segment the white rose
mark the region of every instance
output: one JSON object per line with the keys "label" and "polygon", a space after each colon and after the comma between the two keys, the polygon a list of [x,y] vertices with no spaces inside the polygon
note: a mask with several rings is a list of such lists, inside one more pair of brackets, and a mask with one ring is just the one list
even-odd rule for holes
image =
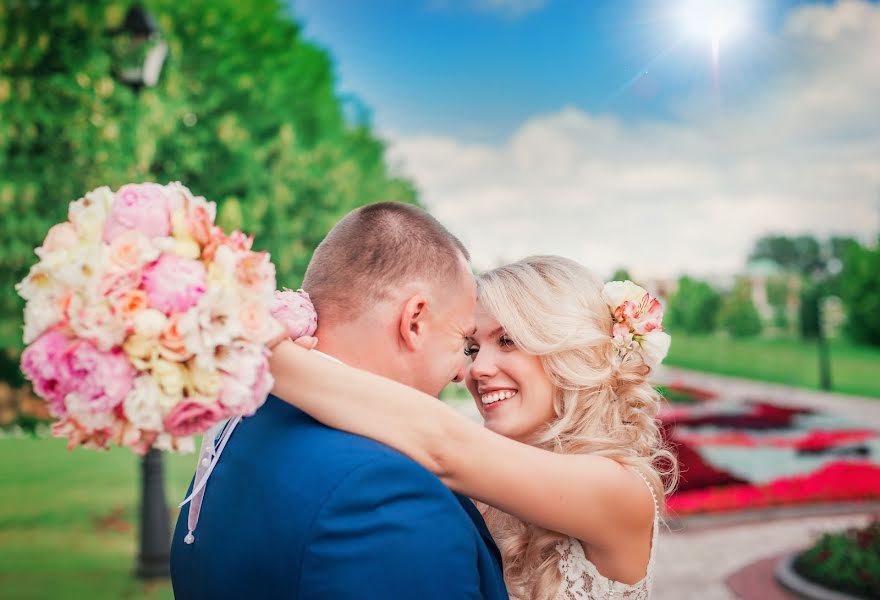
{"label": "white rose", "polygon": [[68,214],[69,219],[76,228],[79,235],[86,242],[92,243],[102,239],[104,226],[111,205],[115,196],[109,187],[104,186],[87,193],[85,197],[70,204]]}
{"label": "white rose", "polygon": [[603,289],[603,296],[606,302],[611,309],[615,309],[626,301],[630,301],[636,304],[640,303],[647,292],[645,289],[633,283],[632,281],[627,280],[625,281],[615,281],[606,283]]}
{"label": "white rose", "polygon": [[145,309],[137,313],[133,320],[133,324],[135,333],[146,338],[158,338],[167,325],[167,317],[160,311],[153,309]]}
{"label": "white rose", "polygon": [[640,345],[647,364],[653,368],[660,364],[667,354],[671,344],[671,337],[666,332],[658,331],[654,331],[644,336],[641,340]]}
{"label": "white rose", "polygon": [[124,323],[114,315],[108,303],[102,298],[97,298],[95,302],[85,302],[80,294],[76,294],[71,299],[68,311],[70,318],[70,325],[75,334],[80,337],[91,341],[102,351],[106,352],[123,343],[126,333]]}
{"label": "white rose", "polygon": [[24,312],[24,332],[23,336],[25,344],[30,344],[35,340],[45,331],[62,319],[62,315],[56,302],[49,298],[45,299],[32,300],[26,304]]}
{"label": "white rose", "polygon": [[126,417],[136,428],[157,431],[162,429],[162,413],[160,409],[162,393],[154,379],[147,375],[136,378],[132,389],[123,402],[123,410]]}

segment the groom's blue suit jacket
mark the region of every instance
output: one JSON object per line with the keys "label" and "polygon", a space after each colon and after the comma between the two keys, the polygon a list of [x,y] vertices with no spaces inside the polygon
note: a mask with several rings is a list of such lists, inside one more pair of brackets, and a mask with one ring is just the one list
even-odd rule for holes
{"label": "groom's blue suit jacket", "polygon": [[208,482],[193,545],[184,544],[189,504],[182,508],[172,542],[171,573],[176,600],[261,599],[339,600],[454,599],[507,599],[499,554],[478,511],[467,498],[455,496],[435,476],[405,456],[372,440],[328,428],[272,395],[253,417],[244,419],[234,431]]}

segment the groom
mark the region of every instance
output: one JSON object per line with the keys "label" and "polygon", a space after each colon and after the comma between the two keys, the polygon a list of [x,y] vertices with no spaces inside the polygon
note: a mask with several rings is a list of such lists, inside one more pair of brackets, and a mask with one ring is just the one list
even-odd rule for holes
{"label": "groom", "polygon": [[[326,427],[272,395],[255,415],[242,421],[233,432],[207,484],[193,544],[186,544],[188,504],[182,508],[172,544],[171,573],[176,600],[227,599],[401,600],[506,599],[499,554],[478,511],[468,499],[451,493],[435,476],[405,456],[377,442]],[[464,246],[430,215],[410,205],[382,202],[357,209],[341,220],[315,251],[303,282],[319,314],[319,349],[337,360],[390,378],[436,396],[447,383],[463,379],[465,338],[474,331],[475,287]]]}

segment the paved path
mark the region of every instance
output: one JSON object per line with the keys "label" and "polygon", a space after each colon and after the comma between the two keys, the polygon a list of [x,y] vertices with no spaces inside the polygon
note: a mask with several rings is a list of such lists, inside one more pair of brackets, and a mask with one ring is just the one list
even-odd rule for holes
{"label": "paved path", "polygon": [[[721,394],[725,398],[769,400],[777,404],[787,406],[799,406],[832,412],[859,424],[880,429],[880,399],[876,399],[810,390],[782,385],[698,372],[662,366],[655,377],[655,383],[662,384],[681,382]],[[878,364],[878,376],[880,376],[880,364]]]}
{"label": "paved path", "polygon": [[867,524],[869,516],[858,516],[821,517],[787,520],[690,532],[686,530],[661,534],[658,547],[653,600],[733,600],[737,598],[724,583],[728,576],[749,564],[759,560],[806,547],[823,531]]}

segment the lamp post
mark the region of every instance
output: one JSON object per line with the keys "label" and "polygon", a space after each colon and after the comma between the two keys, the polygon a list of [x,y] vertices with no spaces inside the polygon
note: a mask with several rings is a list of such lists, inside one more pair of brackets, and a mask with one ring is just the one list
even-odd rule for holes
{"label": "lamp post", "polygon": [[[161,452],[152,448],[141,460],[141,491],[139,537],[139,549],[135,570],[136,576],[141,579],[163,578],[170,576],[170,521],[164,486],[163,461]],[[121,28],[112,32],[121,45],[116,46],[118,62],[115,72],[116,79],[137,94],[145,87],[156,86],[168,52],[168,47],[153,19],[142,7],[135,5],[129,9]]]}

